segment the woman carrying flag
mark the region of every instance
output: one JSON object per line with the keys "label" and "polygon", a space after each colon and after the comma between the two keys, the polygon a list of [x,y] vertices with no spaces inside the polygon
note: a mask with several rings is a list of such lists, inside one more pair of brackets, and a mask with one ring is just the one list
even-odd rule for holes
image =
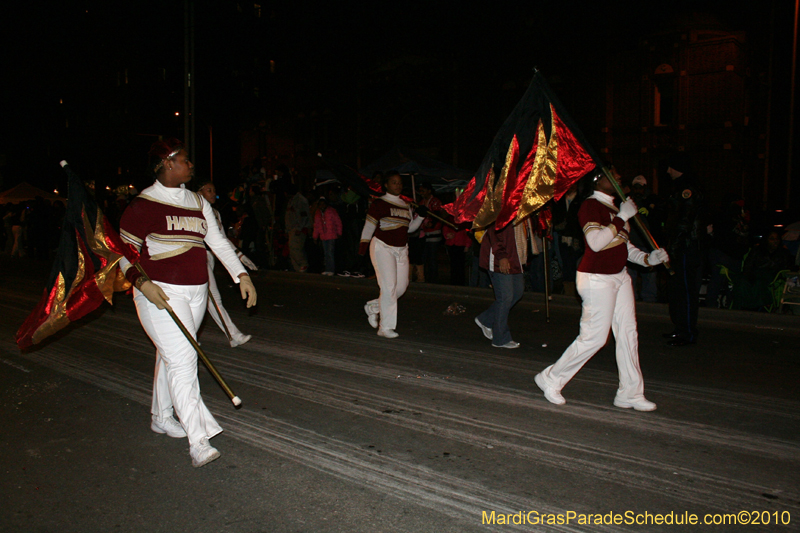
{"label": "woman carrying flag", "polygon": [[645,398],[643,378],[639,363],[637,323],[635,313],[635,303],[631,279],[626,270],[626,261],[645,266],[652,266],[669,260],[667,252],[660,248],[648,254],[629,243],[629,219],[635,216],[638,210],[633,200],[629,198],[617,208],[614,204],[614,186],[603,173],[595,177],[595,191],[580,207],[578,215],[584,234],[586,251],[578,267],[576,287],[582,299],[582,310],[579,335],[557,362],[535,376],[535,381],[547,400],[556,405],[566,404],[560,391],[588,361],[606,344],[609,330],[613,331],[616,343],[616,359],[619,375],[619,385],[613,404],[621,408],[632,408],[639,411],[654,411],[657,405]]}
{"label": "woman carrying flag", "polygon": [[193,176],[194,168],[182,143],[176,139],[154,142],[149,153],[155,182],[134,199],[123,214],[120,225],[122,238],[140,251],[139,263],[152,281],[148,280],[127,260],[121,258],[120,265],[126,277],[134,286],[134,300],[141,324],[157,349],[153,392],[151,430],[176,438],[188,437],[193,466],[200,467],[218,458],[220,454],[207,440],[223,431],[201,399],[197,371],[197,353],[169,315],[170,308],[194,337],[205,313],[208,288],[207,251],[204,244],[208,244],[240,287],[249,308],[256,304],[256,290],[230,243],[221,232],[209,203],[184,187]]}
{"label": "woman carrying flag", "polygon": [[399,337],[396,332],[398,300],[405,292],[409,284],[408,233],[416,231],[422,223],[427,210],[423,207],[418,208],[417,215],[412,214],[411,208],[400,196],[403,186],[402,179],[398,172],[394,171],[384,176],[382,184],[386,191],[385,195],[373,201],[369,209],[361,237],[359,255],[364,255],[369,249],[380,290],[380,297],[366,303],[365,308],[371,326],[378,329],[378,335],[389,339]]}

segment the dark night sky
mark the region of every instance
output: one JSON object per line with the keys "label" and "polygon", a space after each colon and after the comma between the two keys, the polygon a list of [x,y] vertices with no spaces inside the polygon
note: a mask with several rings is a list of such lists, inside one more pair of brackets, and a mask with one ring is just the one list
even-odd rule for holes
{"label": "dark night sky", "polygon": [[[706,0],[678,2],[618,1],[518,2],[358,2],[262,2],[261,19],[237,12],[235,2],[196,1],[197,115],[215,126],[215,167],[235,172],[238,167],[238,130],[254,127],[261,118],[269,124],[294,121],[298,115],[328,108],[337,122],[326,148],[351,156],[353,151],[336,143],[355,132],[354,94],[357,82],[402,55],[448,65],[457,64],[462,87],[461,104],[470,106],[468,116],[463,117],[461,140],[475,152],[461,157],[466,169],[478,164],[496,131],[525,88],[534,66],[565,81],[564,87],[592,87],[591,71],[609,53],[635,47],[643,35],[674,23],[676,16],[693,12],[712,13],[727,28],[748,31],[749,42],[757,51],[754,69],[765,72],[770,28],[770,9],[757,2]],[[182,122],[171,113],[182,108],[183,2],[85,0],[66,2],[19,2],[3,8],[2,121],[0,128],[0,190],[25,179],[47,188],[59,179],[55,163],[63,157],[77,162],[97,178],[117,165],[141,165],[152,134],[181,135]],[[402,116],[392,116],[393,102],[388,101],[385,116],[362,116],[363,127],[386,130],[385,134],[363,139],[365,154],[382,153],[402,134]],[[413,94],[418,116],[442,113],[451,96],[450,88],[416,79],[402,90]],[[787,2],[778,2],[776,69],[787,92],[792,10]],[[116,79],[127,68],[130,77],[142,81],[134,90],[121,94]],[[560,95],[567,108],[580,94],[567,89]],[[268,76],[269,59],[276,61],[277,75]],[[252,99],[252,85],[260,86],[258,102]],[[776,96],[775,106],[789,99]],[[436,137],[422,140],[435,144]]]}

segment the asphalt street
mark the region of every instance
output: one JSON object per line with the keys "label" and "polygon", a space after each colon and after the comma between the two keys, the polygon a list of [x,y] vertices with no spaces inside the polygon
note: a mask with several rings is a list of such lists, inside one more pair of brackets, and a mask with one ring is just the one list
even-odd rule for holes
{"label": "asphalt street", "polygon": [[[219,276],[224,304],[241,330],[254,336],[248,344],[231,349],[224,335],[208,317],[198,340],[245,405],[236,411],[205,368],[199,370],[204,399],[225,430],[211,441],[223,456],[201,469],[192,468],[186,441],[151,432],[149,411],[155,350],[139,324],[131,297],[123,293],[94,313],[23,354],[14,344],[14,333],[41,296],[49,265],[4,257],[0,259],[0,411],[4,425],[0,437],[0,532],[247,532],[724,531],[800,531],[800,393],[800,317],[702,309],[698,345],[670,349],[660,336],[671,329],[665,305],[638,305],[640,355],[647,397],[659,405],[655,412],[641,413],[612,406],[617,383],[613,337],[564,390],[566,406],[548,404],[532,380],[535,374],[556,360],[577,334],[580,309],[575,300],[557,295],[551,303],[549,323],[542,294],[528,293],[512,312],[510,326],[519,350],[493,349],[472,320],[493,301],[491,290],[413,284],[400,302],[398,339],[383,339],[368,325],[363,303],[379,294],[375,281],[270,271],[254,275],[260,302],[255,310],[245,310],[237,291]],[[462,315],[445,315],[445,310],[456,301],[467,309]],[[699,524],[683,525],[694,516]]]}

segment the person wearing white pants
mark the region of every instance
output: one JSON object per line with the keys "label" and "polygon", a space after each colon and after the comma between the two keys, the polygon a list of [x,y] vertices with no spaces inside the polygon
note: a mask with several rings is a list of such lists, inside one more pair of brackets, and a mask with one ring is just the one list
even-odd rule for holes
{"label": "person wearing white pants", "polygon": [[633,200],[628,199],[617,209],[613,202],[614,187],[604,175],[597,179],[595,193],[583,203],[578,214],[586,243],[586,252],[578,268],[575,286],[582,299],[582,312],[579,335],[557,362],[535,376],[535,382],[550,402],[559,405],[567,403],[560,392],[587,361],[605,345],[610,328],[613,332],[616,342],[616,359],[619,375],[619,385],[614,402],[615,406],[643,411],[656,410],[656,404],[644,398],[644,385],[638,357],[638,337],[635,310],[635,302],[631,279],[625,268],[626,261],[646,266],[655,265],[669,260],[666,251],[659,249],[647,254],[630,244],[628,236],[629,228],[628,219],[636,214],[637,208]]}
{"label": "person wearing white pants", "polygon": [[240,284],[242,296],[250,307],[256,304],[256,290],[229,241],[222,235],[210,205],[198,195],[185,189],[185,184],[193,177],[194,169],[180,140],[171,139],[154,143],[150,150],[151,166],[157,180],[130,203],[120,220],[120,236],[140,252],[137,263],[147,273],[146,277],[124,257],[119,264],[126,277],[134,286],[134,299],[141,324],[157,349],[153,393],[151,430],[176,438],[188,437],[193,467],[200,467],[218,458],[221,454],[207,441],[222,430],[201,399],[197,371],[197,356],[190,342],[167,311],[172,310],[194,338],[204,315],[207,303],[208,281],[206,242],[218,256],[234,280]]}
{"label": "person wearing white pants", "polygon": [[417,230],[425,217],[412,214],[410,206],[399,196],[403,186],[401,176],[396,172],[390,172],[384,178],[383,185],[387,193],[373,202],[369,209],[362,233],[359,254],[364,255],[368,248],[374,266],[380,291],[379,298],[368,301],[364,308],[371,326],[378,329],[378,335],[387,338],[395,338],[400,335],[395,331],[397,323],[398,300],[405,292],[408,286],[409,278],[408,233]]}
{"label": "person wearing white pants", "polygon": [[[230,334],[229,342],[231,347],[236,347],[247,343],[253,336],[242,333],[234,323],[222,303],[221,297],[214,274],[215,259],[212,251],[207,251],[207,265],[209,277],[208,290],[213,299],[209,297],[207,303],[207,309],[211,317],[221,330]],[[245,264],[246,255],[239,259]]]}
{"label": "person wearing white pants", "polygon": [[[209,439],[220,433],[222,429],[208,410],[201,397],[197,375],[197,357],[193,347],[169,316],[163,319],[167,312],[148,300],[140,290],[134,290],[134,300],[142,326],[157,348],[152,405],[151,411],[156,419],[169,419],[173,410],[178,417],[190,443],[198,443],[205,439]],[[169,299],[169,306],[196,340],[196,332],[203,319],[207,297],[207,285],[175,285],[154,281]],[[156,421],[154,430],[158,432],[159,423]],[[169,428],[165,426],[163,432],[170,433]]]}
{"label": "person wearing white pants", "polygon": [[[210,315],[219,328],[225,333],[230,335],[229,340],[231,347],[236,347],[247,343],[253,336],[243,334],[233,322],[223,305],[214,274],[215,260],[212,251],[207,251],[208,289],[213,299],[208,297],[207,309]],[[210,181],[203,181],[198,184],[197,192],[213,206],[217,199],[215,185]],[[252,270],[258,270],[257,266],[245,255],[240,251],[236,249],[238,258],[244,266]],[[222,228],[221,216],[217,210],[213,209],[214,216],[220,228]]]}

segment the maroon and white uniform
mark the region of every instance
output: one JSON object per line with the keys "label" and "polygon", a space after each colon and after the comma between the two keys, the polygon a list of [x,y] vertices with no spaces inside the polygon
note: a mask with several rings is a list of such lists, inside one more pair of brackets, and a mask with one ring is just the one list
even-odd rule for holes
{"label": "maroon and white uniform", "polygon": [[576,275],[576,287],[582,299],[582,312],[579,335],[555,364],[548,367],[540,374],[546,385],[557,391],[561,390],[590,358],[605,345],[611,327],[616,341],[616,357],[619,373],[619,386],[616,397],[623,401],[633,401],[644,397],[643,379],[639,364],[637,330],[634,295],[630,278],[625,267],[627,260],[644,266],[647,254],[633,246],[628,240],[629,224],[617,216],[618,210],[614,205],[612,197],[597,190],[582,205],[578,214],[587,246]]}
{"label": "maroon and white uniform", "polygon": [[[218,288],[214,275],[215,260],[212,252],[207,250],[208,290],[213,297],[216,304],[209,298],[207,304],[207,311],[222,332],[227,331],[230,335],[230,342],[232,346],[237,346],[243,344],[249,340],[250,336],[243,334],[233,322],[230,316],[222,303],[221,295]],[[234,247],[237,253],[237,258],[244,263],[248,262],[246,256]],[[222,224],[220,215],[217,210],[212,208],[216,220],[221,230]]]}
{"label": "maroon and white uniform", "polygon": [[[206,307],[208,284],[207,253],[204,243],[208,244],[238,284],[239,274],[246,273],[230,243],[221,232],[210,205],[198,195],[182,187],[168,188],[157,181],[133,200],[123,214],[120,225],[120,236],[140,250],[140,263],[149,276],[169,297],[169,305],[193,337],[202,321]],[[151,414],[161,418],[169,418],[175,412],[187,434],[190,446],[199,443],[202,438],[211,438],[222,430],[201,399],[197,371],[197,356],[194,349],[165,310],[160,310],[138,290],[134,288],[134,301],[142,325],[157,349]],[[139,271],[123,258],[119,264],[132,283],[140,276]]]}
{"label": "maroon and white uniform", "polygon": [[397,322],[397,301],[406,291],[409,280],[408,233],[416,231],[424,219],[412,214],[410,206],[400,197],[388,193],[371,203],[361,237],[360,253],[364,254],[368,248],[376,272],[376,276],[380,289],[380,298],[368,302],[367,306],[372,314],[380,314],[380,331],[395,330]]}

